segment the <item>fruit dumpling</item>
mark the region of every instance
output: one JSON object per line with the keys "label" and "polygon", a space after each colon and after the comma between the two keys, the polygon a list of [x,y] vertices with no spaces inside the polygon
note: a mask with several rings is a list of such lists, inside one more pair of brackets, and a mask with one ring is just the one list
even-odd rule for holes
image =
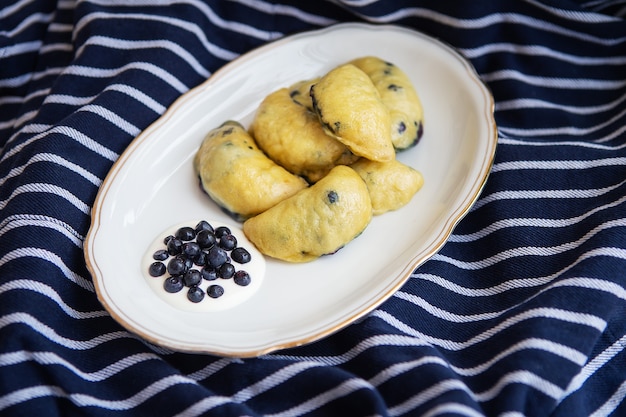
{"label": "fruit dumpling", "polygon": [[304,179],[291,173],[271,160],[259,149],[254,140],[240,123],[233,121],[227,121],[207,134],[194,158],[194,168],[200,179],[202,188],[220,207],[238,221],[242,221],[264,211],[308,186]]}
{"label": "fruit dumpling", "polygon": [[388,161],[395,158],[395,151],[391,139],[391,117],[389,111],[382,101],[378,91],[367,74],[353,65],[347,64],[336,67],[327,73],[316,83],[310,89],[314,109],[325,131],[343,143],[355,154],[371,160]]}
{"label": "fruit dumpling", "polygon": [[409,203],[415,194],[422,188],[424,181],[422,174],[418,170],[406,165],[395,159],[388,162],[378,162],[365,159],[361,159],[350,166],[361,176],[367,186],[371,198],[373,214],[378,215],[389,211],[396,210]]}
{"label": "fruit dumpling", "polygon": [[377,57],[368,56],[349,61],[369,76],[379,93],[382,101],[389,110],[391,117],[391,139],[396,150],[403,150],[415,146],[423,135],[424,123],[424,117],[423,108],[417,92],[408,76],[398,66]]}
{"label": "fruit dumpling", "polygon": [[334,138],[326,134],[318,120],[317,116],[302,105],[292,99],[289,88],[281,88],[267,95],[258,108],[250,128],[250,132],[260,149],[266,153],[268,157],[292,173],[306,178],[309,182],[314,183],[324,176],[335,166],[339,164],[349,164],[359,159],[346,146]]}
{"label": "fruit dumpling", "polygon": [[319,77],[311,79],[297,82],[289,87],[289,94],[292,100],[306,108],[308,110],[312,112],[314,111],[312,101],[310,94],[310,89],[313,85],[319,81]]}
{"label": "fruit dumpling", "polygon": [[366,185],[359,175],[350,167],[341,165],[332,169],[329,174],[313,185],[260,214],[247,220],[243,225],[243,231],[251,242],[264,254],[284,261],[301,263],[311,261],[323,255],[333,254],[360,234],[370,222],[372,217],[372,209],[370,197]]}

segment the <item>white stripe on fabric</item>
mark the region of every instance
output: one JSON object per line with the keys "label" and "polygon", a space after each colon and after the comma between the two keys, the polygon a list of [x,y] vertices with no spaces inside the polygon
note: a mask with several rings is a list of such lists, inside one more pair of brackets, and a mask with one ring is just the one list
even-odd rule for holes
{"label": "white stripe on fabric", "polygon": [[504,69],[488,73],[481,74],[481,78],[488,83],[493,83],[499,81],[519,81],[534,86],[545,88],[551,88],[581,90],[617,90],[626,87],[626,81],[620,80],[587,79],[583,78],[563,78],[539,76],[527,74],[513,69]]}
{"label": "white stripe on fabric", "polygon": [[289,417],[297,415],[302,415],[311,412],[336,399],[349,395],[350,393],[364,389],[373,390],[373,387],[368,383],[362,379],[352,378],[338,385],[334,388],[326,391],[294,407],[281,411],[282,412],[268,414],[264,417]]}
{"label": "white stripe on fabric", "polygon": [[27,279],[16,279],[0,285],[0,294],[11,291],[18,290],[28,290],[45,296],[58,305],[60,309],[70,317],[74,319],[88,319],[109,316],[109,313],[103,310],[83,312],[76,310],[66,303],[56,291],[51,287],[41,282]]}
{"label": "white stripe on fabric", "polygon": [[93,12],[81,18],[77,23],[75,32],[78,33],[86,26],[93,21],[97,21],[103,19],[110,19],[137,20],[139,25],[143,21],[154,21],[173,26],[177,28],[194,34],[208,52],[217,57],[226,61],[230,61],[238,57],[237,53],[220,47],[209,41],[204,31],[196,25],[184,20],[171,17],[153,15],[142,13],[118,13],[114,14],[102,12]]}
{"label": "white stripe on fabric", "polygon": [[531,372],[523,370],[507,373],[495,383],[494,386],[484,392],[476,393],[476,398],[481,401],[488,401],[493,399],[507,386],[513,384],[522,384],[528,387],[533,388],[550,397],[555,400],[561,397],[564,391],[557,385]]}
{"label": "white stripe on fabric", "polygon": [[87,67],[79,65],[73,65],[68,67],[63,70],[63,74],[72,75],[89,78],[114,78],[126,71],[137,70],[146,72],[157,77],[171,86],[181,94],[187,92],[189,88],[167,71],[151,63],[145,62],[131,62],[121,67],[112,69],[106,68]]}
{"label": "white stripe on fabric", "polygon": [[624,381],[618,388],[610,398],[590,415],[590,417],[607,417],[613,414],[613,413],[623,402],[626,398],[626,381]]}
{"label": "white stripe on fabric", "polygon": [[[536,256],[546,257],[564,253],[578,248],[583,244],[601,232],[609,229],[626,227],[626,219],[620,219],[607,222],[591,230],[578,240],[558,245],[547,247],[528,246],[509,249],[500,252],[487,258],[471,262],[459,260],[442,254],[435,255],[431,259],[444,262],[465,270],[476,270],[486,268],[517,257]],[[626,252],[617,248],[605,248],[609,254],[612,250],[613,256],[621,258],[626,257],[619,253]]]}
{"label": "white stripe on fabric", "polygon": [[13,156],[29,145],[38,140],[46,140],[50,134],[57,133],[72,139],[99,155],[110,161],[115,161],[119,155],[95,141],[89,137],[71,127],[59,125],[46,130],[22,143],[13,147],[5,153],[0,161],[1,162]]}
{"label": "white stripe on fabric", "polygon": [[571,380],[569,385],[566,390],[564,397],[565,398],[580,389],[589,378],[602,367],[606,365],[616,356],[624,351],[624,346],[626,346],[626,335],[623,336],[593,358],[580,370],[579,374]]}
{"label": "white stripe on fabric", "polygon": [[474,206],[474,210],[481,208],[490,203],[503,200],[556,199],[579,199],[596,198],[621,187],[626,184],[626,180],[619,183],[598,189],[570,189],[548,190],[532,190],[510,191],[495,192],[480,198]]}
{"label": "white stripe on fabric", "polygon": [[73,271],[66,265],[61,257],[54,253],[44,249],[32,247],[21,247],[4,254],[0,259],[0,266],[3,266],[7,263],[22,258],[37,258],[49,262],[58,268],[68,280],[76,284],[82,288],[90,292],[95,292],[94,286],[92,281],[81,276]]}
{"label": "white stripe on fabric", "polygon": [[61,366],[67,369],[74,374],[87,382],[101,382],[131,367],[144,362],[154,360],[159,361],[162,359],[153,353],[139,353],[125,357],[98,370],[90,372],[85,372],[78,368],[73,364],[53,352],[47,352],[35,351],[33,352],[21,351],[2,354],[0,354],[0,366],[10,366],[25,362],[32,361],[45,366]]}
{"label": "white stripe on fabric", "polygon": [[609,158],[602,158],[587,160],[554,160],[542,161],[522,160],[497,163],[493,165],[491,172],[499,172],[507,170],[512,170],[516,171],[521,170],[581,170],[602,167],[621,166],[626,165],[626,157],[611,157]]}
{"label": "white stripe on fabric", "polygon": [[14,198],[19,195],[27,193],[38,193],[49,194],[63,198],[79,210],[86,214],[90,213],[90,207],[85,203],[70,192],[64,188],[52,184],[42,183],[30,183],[15,188],[9,196],[5,199],[0,201],[0,211]]}
{"label": "white stripe on fabric", "polygon": [[[283,35],[278,32],[269,32],[258,29],[253,26],[239,22],[225,20],[220,16],[214,12],[212,8],[202,1],[194,0],[161,0],[158,4],[158,7],[162,7],[180,4],[187,4],[197,9],[213,24],[220,28],[263,40],[267,41],[275,39]],[[153,0],[133,0],[133,3],[117,3],[118,6],[137,7],[137,6],[152,7],[157,6]],[[90,0],[90,3],[104,5],[111,4],[106,0]]]}
{"label": "white stripe on fabric", "polygon": [[266,376],[258,381],[251,383],[245,388],[232,395],[232,400],[239,403],[247,401],[277,386],[282,384],[291,379],[295,376],[312,368],[317,368],[323,366],[319,363],[315,362],[298,362],[284,367],[273,373]]}
{"label": "white stripe on fabric", "polygon": [[501,230],[508,228],[525,227],[554,228],[561,228],[570,227],[577,224],[586,219],[599,212],[616,207],[626,202],[626,196],[619,199],[597,207],[582,214],[576,217],[559,219],[547,218],[513,218],[496,221],[482,229],[472,233],[466,234],[460,234],[458,233],[450,235],[449,242],[465,243],[476,241],[482,239],[495,232]]}
{"label": "white stripe on fabric", "polygon": [[[437,416],[450,414],[451,415],[457,415],[467,417],[484,417],[485,415],[481,412],[469,407],[469,406],[459,403],[443,403],[445,404],[440,404],[434,407],[427,412],[421,415],[421,417],[433,417]],[[498,417],[512,417],[514,416],[510,416],[501,415]],[[526,417],[521,414],[515,417]]]}
{"label": "white stripe on fabric", "polygon": [[105,120],[109,121],[123,131],[127,133],[133,137],[137,136],[141,132],[138,127],[130,123],[121,117],[117,114],[104,107],[97,105],[90,104],[82,107],[76,111],[81,111],[90,112],[99,116]]}
{"label": "white stripe on fabric", "polygon": [[474,395],[471,391],[462,381],[455,379],[446,379],[448,380],[443,380],[432,386],[412,396],[408,399],[401,403],[393,406],[388,409],[391,416],[406,414],[425,403],[452,391],[460,391],[468,397],[473,399]]}
{"label": "white stripe on fabric", "polygon": [[[94,338],[87,340],[78,340],[59,335],[56,331],[29,314],[17,312],[5,315],[0,317],[0,329],[10,325],[21,325],[30,327],[33,330],[46,338],[50,341],[56,344],[71,350],[87,350],[95,348],[103,344],[119,338],[135,338],[130,333],[122,331],[104,333]],[[0,404],[3,402],[0,398]]]}
{"label": "white stripe on fabric", "polygon": [[184,61],[195,71],[202,77],[207,78],[210,74],[208,70],[202,66],[194,56],[179,45],[171,41],[163,40],[150,40],[144,41],[119,39],[102,36],[92,36],[78,48],[76,55],[79,56],[83,54],[88,47],[95,46],[101,46],[109,49],[132,50],[137,50],[162,49],[169,51],[176,55]]}
{"label": "white stripe on fabric", "polygon": [[588,57],[564,53],[551,48],[540,45],[529,45],[505,43],[492,43],[479,46],[475,48],[462,48],[458,50],[467,58],[474,59],[483,57],[491,54],[504,52],[517,55],[524,55],[532,57],[542,56],[562,61],[571,64],[585,66],[608,65],[622,65],[626,64],[626,56],[600,57]]}
{"label": "white stripe on fabric", "polygon": [[416,330],[389,313],[379,310],[375,310],[371,315],[377,317],[397,329],[405,333],[424,340],[434,345],[450,351],[459,351],[483,342],[493,337],[502,331],[520,323],[530,320],[554,320],[592,328],[600,332],[604,330],[606,326],[606,321],[595,315],[574,312],[558,309],[545,307],[526,310],[518,314],[505,319],[482,333],[477,334],[465,341],[459,342],[451,340],[434,337]]}
{"label": "white stripe on fabric", "polygon": [[409,371],[411,371],[422,366],[435,364],[446,368],[449,367],[448,363],[441,358],[433,356],[427,356],[411,361],[396,363],[386,368],[371,378],[369,379],[369,383],[377,387],[392,379]]}
{"label": "white stripe on fabric", "polygon": [[276,14],[290,16],[302,21],[320,26],[327,26],[335,23],[338,21],[326,17],[305,12],[295,7],[274,3],[269,3],[264,1],[252,0],[230,0],[270,15]]}
{"label": "white stripe on fabric", "polygon": [[45,162],[53,163],[63,167],[79,175],[97,187],[101,186],[102,180],[89,172],[81,166],[71,162],[55,154],[49,153],[41,153],[32,156],[27,162],[22,165],[13,168],[2,178],[0,178],[0,185],[4,184],[7,180],[21,175],[27,168],[36,163]]}
{"label": "white stripe on fabric", "polygon": [[551,109],[558,110],[572,114],[581,115],[591,115],[606,112],[617,109],[622,108],[626,99],[626,94],[625,94],[612,101],[599,105],[567,105],[551,102],[545,100],[530,98],[521,98],[510,100],[502,100],[497,102],[495,107],[497,112],[526,109]]}

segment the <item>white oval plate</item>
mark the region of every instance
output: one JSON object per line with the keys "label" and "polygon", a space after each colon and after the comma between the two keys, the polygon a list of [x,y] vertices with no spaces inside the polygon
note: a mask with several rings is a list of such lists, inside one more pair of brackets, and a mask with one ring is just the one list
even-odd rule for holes
{"label": "white oval plate", "polygon": [[[202,84],[180,97],[159,120],[138,136],[120,157],[101,186],[92,211],[92,224],[84,245],[86,259],[101,303],[124,327],[153,343],[180,351],[240,357],[250,357],[315,341],[344,327],[377,307],[404,284],[412,272],[443,246],[454,227],[478,197],[492,166],[497,139],[492,97],[468,62],[446,45],[426,35],[399,27],[349,23],[287,37],[259,48],[226,65]],[[141,261],[147,247],[164,230],[174,224],[210,219],[233,223],[200,189],[192,165],[193,157],[206,133],[226,120],[237,120],[248,126],[259,103],[270,91],[323,74],[335,66],[363,55],[375,55],[396,64],[408,74],[421,97],[425,112],[425,134],[416,148],[399,153],[398,159],[424,173],[425,185],[405,208],[375,217],[364,233],[335,254],[304,264],[291,264],[267,259],[267,274],[261,288],[246,302],[224,311],[205,313],[179,311],[165,302],[150,289],[141,270]]]}

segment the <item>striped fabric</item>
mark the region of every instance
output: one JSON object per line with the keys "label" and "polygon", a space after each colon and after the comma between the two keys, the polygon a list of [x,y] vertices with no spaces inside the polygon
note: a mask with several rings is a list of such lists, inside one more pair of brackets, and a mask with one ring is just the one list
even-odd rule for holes
{"label": "striped fabric", "polygon": [[[455,416],[626,416],[626,62],[626,0],[539,0],[456,2],[428,0],[342,0],[324,1],[204,0],[134,1],[5,0],[0,7],[0,415],[14,416]],[[90,209],[106,173],[135,136],[157,119],[177,97],[204,81],[221,66],[253,48],[286,35],[347,21],[396,24],[416,29],[448,43],[469,59],[495,96],[498,145],[493,171],[479,200],[439,253],[415,271],[404,287],[364,319],[321,341],[256,358],[238,359],[179,353],[151,345],[123,329],[98,303],[81,246],[90,225]]]}

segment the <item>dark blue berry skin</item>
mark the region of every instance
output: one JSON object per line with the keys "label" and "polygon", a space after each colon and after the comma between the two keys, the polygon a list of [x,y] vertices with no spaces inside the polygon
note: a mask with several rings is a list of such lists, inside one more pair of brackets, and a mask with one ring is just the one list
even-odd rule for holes
{"label": "dark blue berry skin", "polygon": [[185,226],[178,229],[175,234],[175,237],[183,241],[190,241],[194,239],[196,234],[196,233],[194,229],[190,227]]}
{"label": "dark blue berry skin", "polygon": [[211,224],[204,220],[202,220],[196,225],[195,230],[196,234],[197,234],[201,231],[208,231],[212,233],[214,232],[214,229]]}
{"label": "dark blue berry skin", "polygon": [[226,235],[231,234],[231,230],[227,227],[225,226],[220,226],[215,229],[215,236],[219,239]]}
{"label": "dark blue berry skin", "polygon": [[157,261],[152,263],[149,268],[149,273],[151,276],[156,277],[161,276],[165,274],[167,268],[166,268],[165,264],[162,263]]}
{"label": "dark blue berry skin", "polygon": [[241,247],[236,247],[238,248],[233,249],[231,253],[231,256],[234,261],[238,263],[243,264],[247,263],[251,261],[251,255],[245,248]]}
{"label": "dark blue berry skin", "polygon": [[205,295],[204,291],[200,288],[197,286],[193,286],[191,287],[190,287],[187,293],[187,297],[191,302],[198,303],[202,301]]}
{"label": "dark blue berry skin", "polygon": [[173,235],[169,235],[167,236],[163,239],[163,243],[167,246],[167,244],[168,244],[170,240],[174,239],[174,236]]}
{"label": "dark blue berry skin", "polygon": [[181,255],[178,256],[184,261],[186,269],[187,270],[193,267],[194,263],[193,260],[185,256]]}
{"label": "dark blue berry skin", "polygon": [[217,271],[212,268],[208,268],[204,267],[200,272],[203,279],[210,281],[216,280],[218,277]]}
{"label": "dark blue berry skin", "polygon": [[230,263],[226,262],[219,267],[217,271],[218,272],[218,276],[224,279],[229,279],[233,277],[235,273],[235,267]]}
{"label": "dark blue berry skin", "polygon": [[193,258],[193,260],[194,264],[198,266],[202,266],[206,265],[206,253],[202,252],[201,251],[198,255]]}
{"label": "dark blue berry skin", "polygon": [[216,244],[217,240],[216,236],[215,235],[212,231],[204,230],[198,233],[196,237],[196,241],[199,246],[204,249],[209,248]]}
{"label": "dark blue berry skin", "polygon": [[201,282],[202,278],[200,271],[195,269],[190,269],[184,274],[183,279],[185,286],[190,287],[197,285]]}
{"label": "dark blue berry skin", "polygon": [[169,261],[167,266],[167,270],[171,275],[176,276],[184,274],[187,270],[187,266],[182,258],[176,257],[174,258],[173,258]]}
{"label": "dark blue berry skin", "polygon": [[182,240],[175,238],[173,238],[168,241],[167,246],[167,251],[171,256],[175,256],[181,253],[183,244]]}
{"label": "dark blue berry skin", "polygon": [[223,264],[228,261],[228,256],[227,252],[223,249],[216,246],[209,249],[207,256],[207,264],[214,268],[219,268]]}
{"label": "dark blue berry skin", "polygon": [[168,254],[167,250],[161,249],[154,252],[153,257],[154,260],[162,261],[166,260],[169,256],[169,252]]}
{"label": "dark blue berry skin", "polygon": [[184,286],[183,282],[181,277],[176,276],[172,276],[165,279],[164,284],[164,288],[166,292],[171,293],[175,293],[181,291]]}
{"label": "dark blue berry skin", "polygon": [[237,240],[235,236],[231,234],[228,234],[221,237],[220,240],[219,246],[226,250],[230,251],[237,247]]}
{"label": "dark blue berry skin", "polygon": [[194,242],[185,242],[182,246],[182,253],[186,256],[192,258],[196,257],[201,251],[200,245]]}
{"label": "dark blue berry skin", "polygon": [[234,278],[234,282],[238,285],[242,286],[246,286],[250,284],[251,282],[251,278],[249,274],[245,271],[244,270],[240,270],[235,273]]}
{"label": "dark blue berry skin", "polygon": [[207,289],[207,294],[212,298],[217,298],[221,297],[224,293],[224,288],[218,285],[210,285]]}

